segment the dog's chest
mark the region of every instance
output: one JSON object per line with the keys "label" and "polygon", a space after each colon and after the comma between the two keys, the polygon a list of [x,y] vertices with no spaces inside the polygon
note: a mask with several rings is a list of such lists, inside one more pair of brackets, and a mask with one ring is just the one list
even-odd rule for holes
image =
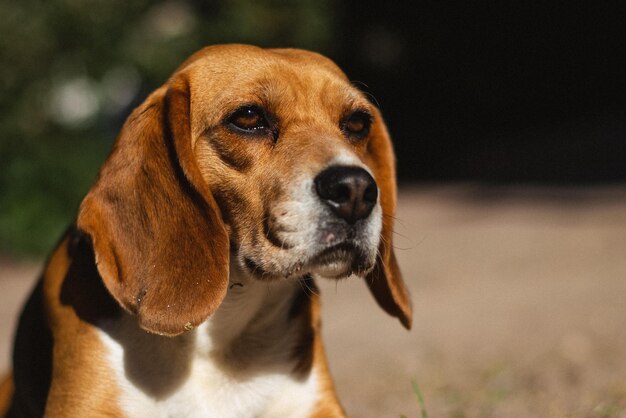
{"label": "dog's chest", "polygon": [[120,387],[119,408],[129,417],[187,417],[191,418],[210,417],[277,417],[305,417],[310,415],[316,399],[316,381],[314,372],[304,381],[297,381],[285,375],[261,375],[243,382],[234,381],[230,376],[208,365],[199,364],[194,366],[185,382],[176,392],[162,398],[151,396],[118,373],[118,382]]}
{"label": "dog's chest", "polygon": [[132,317],[126,317],[116,323],[105,326],[99,336],[106,348],[106,356],[119,388],[118,404],[123,413],[130,417],[305,417],[310,415],[319,394],[315,370],[303,375],[293,374],[295,362],[294,353],[298,335],[298,324],[287,320],[291,290],[286,287],[271,289],[255,289],[253,283],[246,283],[246,287],[234,289],[214,316],[195,330],[179,337],[169,338],[152,335],[138,329]]}

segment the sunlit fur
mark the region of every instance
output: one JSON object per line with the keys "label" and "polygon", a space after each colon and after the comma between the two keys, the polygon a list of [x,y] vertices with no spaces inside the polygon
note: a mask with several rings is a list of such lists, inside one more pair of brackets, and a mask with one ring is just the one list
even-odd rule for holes
{"label": "sunlit fur", "polygon": [[[268,50],[242,45],[206,47],[188,59],[128,117],[96,181],[81,204],[75,224],[70,227],[49,258],[43,274],[23,312],[16,335],[13,375],[0,384],[0,412],[10,410],[9,416],[212,417],[345,417],[336,394],[322,343],[318,279],[363,278],[379,306],[410,329],[411,303],[393,252],[392,234],[396,199],[395,164],[391,142],[380,113],[333,63],[319,54],[295,49]],[[316,176],[331,166],[349,166],[368,171],[379,189],[372,211],[352,224],[342,219],[319,197],[314,184]],[[346,118],[355,113],[369,115],[372,124],[362,136],[345,131]],[[260,110],[268,120],[259,123],[259,114],[239,127],[231,125],[232,115],[248,105]],[[261,126],[249,132],[246,126]]]}

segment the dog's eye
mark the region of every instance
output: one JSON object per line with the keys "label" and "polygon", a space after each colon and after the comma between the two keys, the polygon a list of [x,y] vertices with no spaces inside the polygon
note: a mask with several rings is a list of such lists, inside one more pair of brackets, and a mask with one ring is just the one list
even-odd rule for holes
{"label": "dog's eye", "polygon": [[350,115],[346,118],[342,125],[342,130],[348,135],[360,139],[366,137],[369,133],[372,121],[372,116],[368,112],[364,111],[356,111]]}
{"label": "dog's eye", "polygon": [[269,124],[262,110],[255,106],[245,106],[235,111],[227,120],[228,124],[233,127],[248,133],[259,133],[268,129],[269,129]]}

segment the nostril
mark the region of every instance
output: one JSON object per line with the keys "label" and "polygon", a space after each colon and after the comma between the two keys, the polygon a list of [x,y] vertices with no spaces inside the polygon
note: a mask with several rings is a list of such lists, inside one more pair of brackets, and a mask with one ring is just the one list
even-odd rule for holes
{"label": "nostril", "polygon": [[378,189],[375,182],[374,183],[372,178],[372,182],[366,187],[363,197],[366,202],[375,203],[377,199],[378,195]]}
{"label": "nostril", "polygon": [[338,217],[352,224],[358,220],[366,218],[371,212],[378,198],[378,188],[373,178],[367,171],[360,167],[348,166],[332,166],[320,173],[314,180],[315,185],[318,195],[332,210]]}
{"label": "nostril", "polygon": [[326,199],[338,203],[343,203],[348,201],[351,199],[352,191],[349,185],[341,182],[336,183],[332,184],[328,187],[328,195]]}

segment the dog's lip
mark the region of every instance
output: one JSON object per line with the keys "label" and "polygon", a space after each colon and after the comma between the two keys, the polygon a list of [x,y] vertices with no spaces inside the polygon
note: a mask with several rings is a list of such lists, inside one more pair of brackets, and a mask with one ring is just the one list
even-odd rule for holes
{"label": "dog's lip", "polygon": [[244,256],[243,261],[246,269],[259,279],[272,279],[282,277],[289,278],[300,277],[306,274],[314,273],[318,269],[338,263],[345,263],[346,275],[354,273],[364,272],[371,268],[365,259],[367,252],[360,246],[356,243],[351,241],[344,241],[326,247],[307,259],[296,263],[288,269],[281,271],[265,270],[267,268],[250,257]]}
{"label": "dog's lip", "polygon": [[352,242],[340,242],[340,243],[332,245],[324,249],[311,258],[313,260],[317,260],[326,258],[342,252],[351,253],[355,255],[362,252],[359,246]]}
{"label": "dog's lip", "polygon": [[306,265],[314,269],[317,268],[331,265],[337,263],[344,263],[348,274],[367,272],[371,267],[367,259],[367,251],[357,244],[350,241],[345,241],[326,248],[321,251],[309,259]]}
{"label": "dog's lip", "polygon": [[273,246],[282,250],[288,250],[294,247],[286,239],[280,238],[279,233],[292,232],[290,229],[283,226],[279,224],[277,226],[276,224],[272,226],[270,220],[271,218],[269,214],[265,214],[262,224],[262,233],[264,238],[268,242]]}

